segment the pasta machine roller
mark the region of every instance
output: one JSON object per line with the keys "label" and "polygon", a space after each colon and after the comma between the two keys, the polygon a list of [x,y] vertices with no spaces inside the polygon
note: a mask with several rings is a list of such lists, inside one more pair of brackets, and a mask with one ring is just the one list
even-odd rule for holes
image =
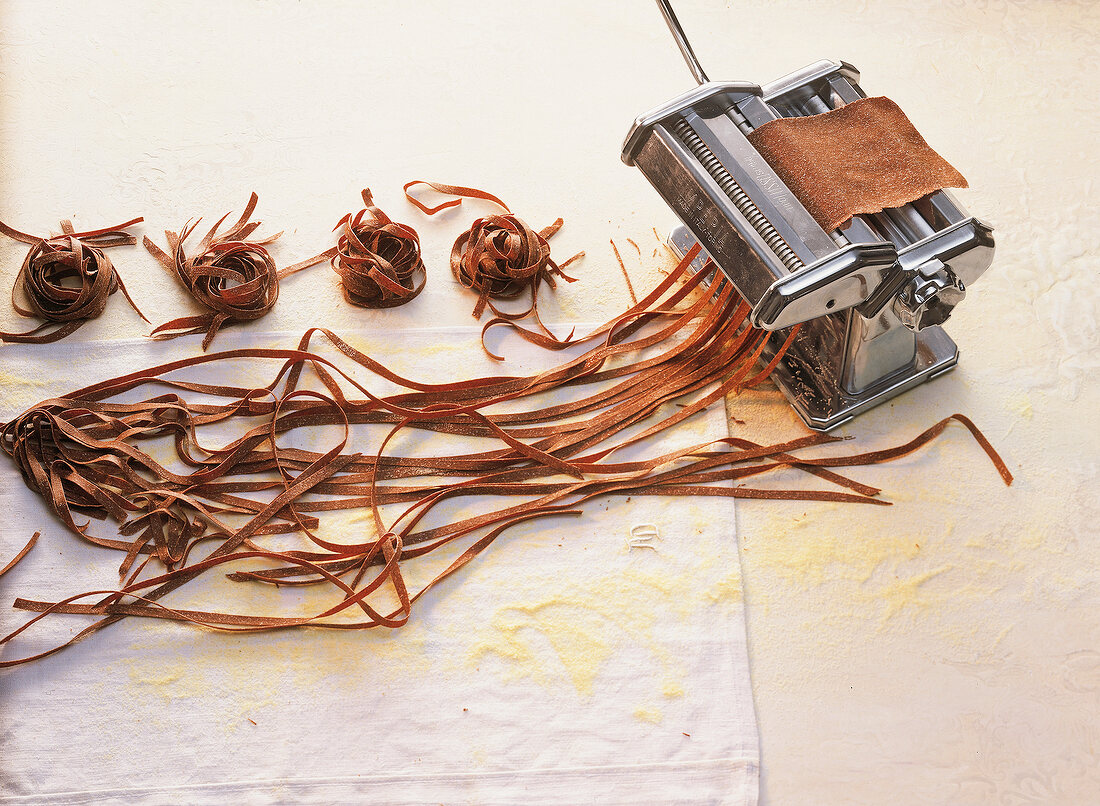
{"label": "pasta machine roller", "polygon": [[853,217],[838,230],[825,232],[745,136],[774,118],[819,114],[864,97],[856,68],[844,62],[819,61],[763,87],[748,82],[711,82],[701,68],[667,0],[657,2],[699,86],[638,118],[623,144],[623,162],[637,166],[683,223],[668,236],[672,248],[683,256],[697,242],[751,306],[750,323],[768,331],[803,325],[772,377],[806,424],[817,430],[833,429],[856,415],[956,366],[959,350],[941,327],[968,288],[991,264],[994,247],[991,227],[968,214],[949,192],[941,190],[905,206]]}

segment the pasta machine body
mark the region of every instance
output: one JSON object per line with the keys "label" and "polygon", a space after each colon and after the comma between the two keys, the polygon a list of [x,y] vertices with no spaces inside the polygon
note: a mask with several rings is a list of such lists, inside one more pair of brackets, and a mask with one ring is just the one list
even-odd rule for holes
{"label": "pasta machine body", "polygon": [[836,231],[825,232],[745,136],[770,120],[823,113],[864,97],[856,68],[844,62],[820,61],[765,86],[742,82],[710,82],[703,73],[665,0],[658,2],[700,85],[637,119],[621,150],[624,163],[637,166],[683,223],[669,235],[669,244],[683,256],[696,242],[749,304],[752,325],[770,331],[802,326],[772,377],[807,425],[820,431],[834,428],[858,414],[956,366],[958,348],[941,327],[968,288],[990,265],[994,249],[991,227],[968,214],[950,193],[941,189],[911,204],[870,215],[856,215]]}

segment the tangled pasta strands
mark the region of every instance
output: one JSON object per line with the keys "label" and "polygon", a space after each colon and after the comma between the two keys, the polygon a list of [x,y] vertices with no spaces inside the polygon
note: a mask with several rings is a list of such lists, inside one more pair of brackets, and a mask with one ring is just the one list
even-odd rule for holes
{"label": "tangled pasta strands", "polygon": [[225,215],[214,224],[190,256],[183,246],[202,220],[188,222],[179,233],[165,231],[169,252],[165,252],[146,236],[143,242],[147,250],[170,272],[174,272],[184,286],[200,304],[209,309],[209,313],[178,318],[154,328],[151,337],[159,340],[203,333],[202,350],[206,350],[221,327],[232,322],[257,320],[267,314],[279,298],[279,280],[324,260],[323,255],[278,271],[266,246],[281,236],[281,232],[262,239],[248,238],[262,223],[249,221],[258,203],[258,195],[253,192],[241,217],[224,232],[217,232],[230,214]]}
{"label": "tangled pasta strands", "polygon": [[[119,586],[75,594],[56,602],[19,598],[14,605],[35,615],[0,641],[2,646],[45,618],[65,613],[95,618],[69,641],[20,658],[0,659],[0,668],[42,658],[125,617],[170,619],[219,630],[254,631],[307,626],[332,629],[396,628],[408,621],[415,601],[485,551],[509,528],[533,520],[578,515],[586,503],[598,497],[649,495],[809,500],[880,505],[879,490],[836,471],[906,456],[936,438],[954,421],[966,426],[1008,484],[1012,474],[976,426],[961,414],[946,418],[904,444],[881,450],[825,456],[805,452],[842,440],[817,433],[766,446],[737,436],[655,452],[651,440],[764,377],[793,339],[788,333],[762,371],[754,372],[774,338],[748,325],[749,307],[721,276],[712,284],[713,294],[695,294],[707,270],[693,272],[697,248],[665,280],[624,314],[579,339],[588,349],[552,368],[529,376],[486,377],[447,383],[423,382],[400,376],[325,329],[307,330],[295,349],[240,349],[189,358],[121,376],[42,402],[0,428],[0,446],[71,533],[122,554]],[[225,568],[234,582],[253,585],[328,586],[332,599],[310,615],[235,613],[165,605],[159,600],[212,570]],[[189,381],[186,370],[208,371],[227,361],[272,365],[271,381],[260,389]],[[348,508],[369,511],[374,529],[339,539],[318,534],[319,514]],[[459,540],[463,549],[415,590],[409,587],[402,569]],[[309,450],[284,444],[296,430],[335,427],[328,447]],[[815,487],[751,486],[748,482],[784,469],[815,482]],[[170,436],[181,470],[168,470],[142,443]],[[236,437],[216,446],[198,438],[205,425],[239,423]],[[392,450],[396,437],[411,427],[420,433],[417,445],[436,445],[410,456]],[[94,535],[73,513],[118,522],[118,538]],[[485,495],[484,508],[464,517],[447,514],[447,504]],[[364,371],[401,390],[384,396],[373,394],[362,379]],[[349,451],[350,437],[364,427],[376,434],[369,450]],[[454,437],[474,438],[479,448],[448,452],[437,447]],[[298,549],[274,548],[266,535],[301,535]],[[215,544],[200,560],[191,555],[202,542]],[[160,391],[139,403],[135,392],[153,387]],[[312,346],[315,339],[336,352],[331,359]],[[325,391],[305,388],[309,378]]]}
{"label": "tangled pasta strands", "polygon": [[[505,322],[515,322],[533,315],[542,333],[560,345],[570,344],[570,337],[559,341],[539,318],[537,307],[539,286],[544,283],[556,288],[555,278],[576,282],[562,270],[584,254],[580,253],[559,265],[552,260],[548,240],[564,225],[561,218],[538,232],[512,213],[503,201],[489,193],[471,188],[416,180],[404,186],[406,197],[428,216],[461,204],[461,198],[447,201],[431,208],[410,194],[410,189],[418,185],[426,185],[440,193],[489,201],[501,207],[506,214],[482,217],[474,221],[470,228],[456,239],[450,257],[451,273],[460,284],[479,295],[473,311],[474,318],[480,319],[487,307],[496,317],[489,325]],[[507,312],[495,306],[493,300],[517,298],[529,288],[532,301],[527,308],[518,312]],[[497,360],[501,357],[489,352]]]}
{"label": "tangled pasta strands", "polygon": [[[105,309],[109,296],[120,289],[132,308],[145,320],[144,316],[130,297],[119,275],[103,249],[135,244],[137,238],[124,230],[145,220],[139,217],[117,226],[77,233],[68,219],[61,222],[62,235],[41,238],[18,231],[0,221],[0,232],[31,247],[22,264],[12,290],[12,306],[22,316],[47,320],[44,324],[25,333],[0,333],[0,341],[38,344],[51,343],[70,335],[90,320],[99,317]],[[25,299],[26,308],[18,302],[20,294]]]}
{"label": "tangled pasta strands", "polygon": [[366,209],[344,216],[333,230],[340,230],[338,244],[325,255],[340,278],[344,295],[348,302],[356,306],[375,309],[397,307],[417,297],[425,287],[426,274],[417,233],[409,226],[395,222],[374,204],[370,189],[361,191]]}

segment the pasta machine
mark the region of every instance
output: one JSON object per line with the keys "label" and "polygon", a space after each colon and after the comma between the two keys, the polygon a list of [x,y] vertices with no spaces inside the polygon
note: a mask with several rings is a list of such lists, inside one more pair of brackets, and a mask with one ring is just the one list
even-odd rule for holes
{"label": "pasta machine", "polygon": [[657,2],[699,86],[637,118],[623,145],[622,160],[638,168],[683,222],[669,235],[669,243],[682,257],[697,243],[751,306],[750,322],[770,332],[803,325],[771,377],[808,426],[829,431],[864,411],[955,367],[959,349],[941,327],[970,285],[990,266],[994,249],[992,228],[967,213],[950,193],[941,189],[911,204],[870,215],[856,215],[839,229],[827,233],[813,218],[745,136],[771,119],[819,114],[865,97],[856,68],[844,62],[819,61],[763,87],[748,82],[711,82],[701,68],[667,0]]}

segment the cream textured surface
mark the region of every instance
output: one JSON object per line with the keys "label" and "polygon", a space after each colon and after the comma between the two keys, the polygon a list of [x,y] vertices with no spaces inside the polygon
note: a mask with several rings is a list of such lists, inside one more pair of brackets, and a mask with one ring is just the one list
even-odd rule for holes
{"label": "cream textured surface", "polygon": [[[891,510],[755,503],[738,506],[754,693],[760,726],[763,803],[1079,804],[1100,802],[1100,553],[1096,488],[1100,450],[1096,268],[1100,254],[1095,91],[1100,7],[1090,2],[801,2],[777,4],[680,0],[676,9],[712,78],[766,82],[819,58],[841,58],[861,68],[865,90],[895,99],[921,132],[971,183],[959,200],[997,228],[998,256],[946,327],[963,351],[959,369],[847,427],[865,445],[891,444],[955,410],[971,415],[1004,453],[1018,480],[1007,490],[971,443],[958,433],[904,462],[858,475],[896,503]],[[587,250],[579,284],[563,287],[544,310],[550,321],[602,320],[622,309],[628,299],[606,240],[632,238],[641,248],[625,252],[637,288],[660,276],[651,226],[666,232],[674,219],[642,177],[617,161],[621,140],[634,116],[691,86],[691,80],[650,2],[568,2],[520,4],[227,2],[174,4],[5,2],[0,9],[0,217],[27,230],[52,227],[61,214],[92,226],[145,214],[149,233],[243,206],[251,189],[260,193],[259,217],[287,233],[278,249],[281,264],[321,250],[334,220],[357,205],[359,187],[370,184],[381,207],[421,229],[431,276],[425,294],[412,306],[386,313],[389,328],[470,324],[443,267],[451,241],[477,207],[429,225],[399,199],[399,186],[413,177],[476,184],[501,196],[534,225],[566,217],[554,254]],[[369,328],[373,316],[337,307],[333,275],[320,268],[289,279],[264,329],[298,331],[335,307],[346,325]],[[137,250],[116,260],[135,298],[159,322],[189,310],[187,299]],[[773,392],[730,403],[750,434],[797,432],[792,415]],[[140,337],[144,324],[115,297],[106,316],[78,333],[81,340]],[[2,244],[0,266],[18,266],[21,247]],[[22,326],[5,308],[0,328]]]}

